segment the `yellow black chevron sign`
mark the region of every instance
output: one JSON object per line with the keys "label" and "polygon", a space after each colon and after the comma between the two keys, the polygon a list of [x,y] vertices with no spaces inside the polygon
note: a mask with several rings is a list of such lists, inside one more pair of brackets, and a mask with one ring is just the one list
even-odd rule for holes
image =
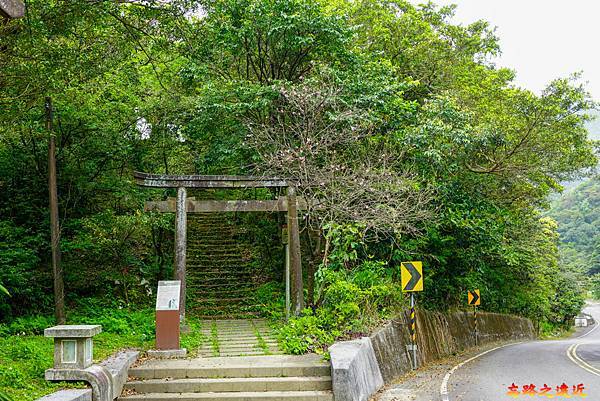
{"label": "yellow black chevron sign", "polygon": [[414,262],[401,262],[401,284],[403,292],[412,292],[423,291],[423,283],[422,262],[418,261]]}
{"label": "yellow black chevron sign", "polygon": [[476,306],[480,305],[481,301],[480,296],[480,292],[479,288],[474,290],[468,290],[468,305],[472,305]]}

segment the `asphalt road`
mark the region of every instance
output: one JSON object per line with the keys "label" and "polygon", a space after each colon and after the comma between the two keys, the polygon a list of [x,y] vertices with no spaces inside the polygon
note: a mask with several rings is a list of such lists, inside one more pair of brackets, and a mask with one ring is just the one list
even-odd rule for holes
{"label": "asphalt road", "polygon": [[[537,341],[511,345],[489,352],[447,372],[440,385],[438,395],[430,394],[431,399],[455,401],[476,401],[541,400],[551,398],[558,400],[570,398],[592,401],[600,401],[600,329],[597,325],[566,340],[548,341]],[[593,316],[600,323],[600,303],[587,306],[585,311]],[[565,383],[569,388],[568,397],[557,395],[557,387]],[[536,395],[523,395],[523,385],[535,385]],[[586,397],[573,394],[573,387],[582,384]],[[507,394],[513,382],[518,388],[512,396]],[[538,392],[546,385],[552,389],[543,396]]]}

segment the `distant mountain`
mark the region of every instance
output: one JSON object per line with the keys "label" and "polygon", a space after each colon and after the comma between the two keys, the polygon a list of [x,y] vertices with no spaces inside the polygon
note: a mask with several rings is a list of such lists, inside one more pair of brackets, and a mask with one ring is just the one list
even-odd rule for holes
{"label": "distant mountain", "polygon": [[[593,140],[600,140],[600,111],[592,111],[588,113],[596,118],[586,123],[586,127],[589,133],[588,137]],[[565,189],[565,193],[575,188],[581,184],[587,181],[587,179],[579,179],[573,181],[565,182],[561,183]],[[554,196],[551,198],[555,198]]]}
{"label": "distant mountain", "polygon": [[[600,174],[595,177],[564,183],[565,192],[552,197],[552,205],[548,214],[556,220],[559,226],[561,259],[561,263],[575,267],[589,274],[600,273]],[[597,118],[587,123],[590,139],[600,140],[600,111],[590,112]]]}
{"label": "distant mountain", "polygon": [[573,265],[590,274],[600,273],[600,176],[596,176],[585,181],[575,188],[564,193],[553,202],[549,215],[557,221],[559,226],[561,257],[564,264]]}
{"label": "distant mountain", "polygon": [[596,118],[597,119],[591,121],[586,124],[589,134],[590,139],[599,140],[600,140],[600,111],[595,111],[590,113],[590,114],[595,116]]}

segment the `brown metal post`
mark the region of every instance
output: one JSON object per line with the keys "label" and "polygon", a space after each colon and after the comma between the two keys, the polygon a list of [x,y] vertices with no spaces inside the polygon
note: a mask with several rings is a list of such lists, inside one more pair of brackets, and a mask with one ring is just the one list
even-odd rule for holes
{"label": "brown metal post", "polygon": [[180,320],[184,321],[185,317],[186,295],[186,259],[187,237],[187,221],[186,198],[186,187],[179,187],[177,192],[176,209],[175,251],[175,279],[181,281],[180,308]]}
{"label": "brown metal post", "polygon": [[55,135],[53,129],[53,111],[51,98],[47,97],[45,102],[46,120],[46,128],[49,133],[48,162],[48,177],[51,239],[52,261],[54,284],[55,313],[57,324],[64,324],[66,320],[64,306],[64,289],[63,274],[61,264],[60,239],[57,186],[57,176],[55,152],[56,154]]}
{"label": "brown metal post", "polygon": [[300,240],[297,207],[296,187],[290,186],[287,193],[288,209],[287,213],[288,225],[288,238],[289,256],[292,286],[292,310],[295,315],[299,315],[304,307],[303,280],[301,260]]}

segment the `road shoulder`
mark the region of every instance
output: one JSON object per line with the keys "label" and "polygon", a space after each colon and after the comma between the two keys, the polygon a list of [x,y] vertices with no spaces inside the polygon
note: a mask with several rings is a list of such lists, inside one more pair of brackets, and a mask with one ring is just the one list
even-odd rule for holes
{"label": "road shoulder", "polygon": [[515,341],[503,341],[486,344],[478,347],[470,348],[451,356],[436,361],[424,366],[401,377],[391,384],[387,385],[371,398],[371,401],[437,401],[441,400],[440,391],[440,387],[445,376],[450,370],[458,364],[485,352],[501,346],[519,343]]}

